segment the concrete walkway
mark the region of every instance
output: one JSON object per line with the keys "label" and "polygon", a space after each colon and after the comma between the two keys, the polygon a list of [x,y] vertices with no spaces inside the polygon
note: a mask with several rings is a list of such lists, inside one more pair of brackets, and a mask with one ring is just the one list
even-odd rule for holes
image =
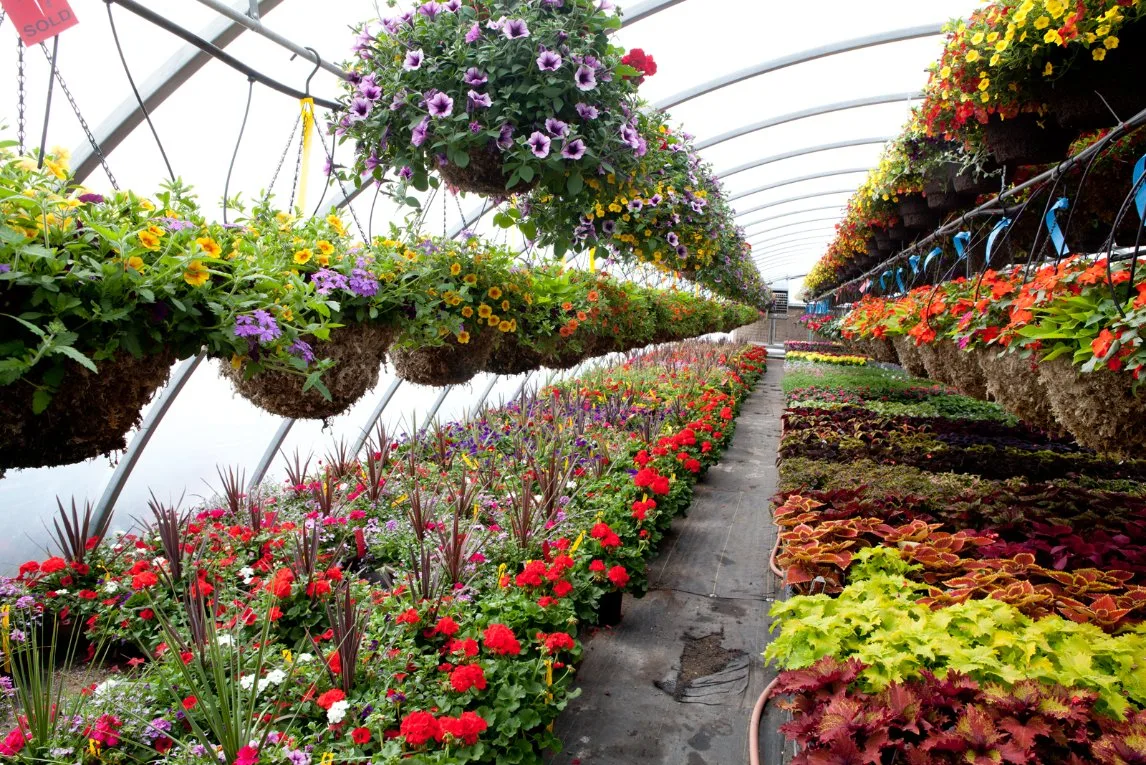
{"label": "concrete walkway", "polygon": [[[782,361],[769,360],[768,371],[742,409],[733,441],[723,458],[698,485],[688,517],[678,518],[662,543],[661,554],[650,563],[651,591],[642,599],[625,598],[622,624],[589,638],[577,682],[582,691],[557,721],[556,728],[567,749],[549,760],[554,765],[735,765],[748,762],[747,731],[753,705],[775,673],[764,668],[761,653],[769,640],[767,610],[778,595],[779,583],[767,564],[775,538],[768,500],[775,493],[778,475],[775,465],[780,432]],[[772,765],[782,762],[781,741],[776,729],[782,718],[770,705],[770,714],[761,727],[761,763]]]}

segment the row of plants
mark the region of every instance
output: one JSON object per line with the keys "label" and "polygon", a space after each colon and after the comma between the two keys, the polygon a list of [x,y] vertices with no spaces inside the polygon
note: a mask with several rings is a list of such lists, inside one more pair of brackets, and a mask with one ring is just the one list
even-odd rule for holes
{"label": "row of plants", "polygon": [[[1112,462],[1106,470],[999,471],[991,465],[1001,454],[981,452],[952,469],[950,460],[908,459],[896,445],[926,422],[930,433],[1006,437],[1007,448],[1056,454],[1084,454],[1075,445],[1025,429],[1000,408],[885,368],[832,366],[805,362],[787,363],[784,386],[788,402],[781,446],[780,491],[773,503],[780,538],[772,562],[795,594],[772,609],[778,633],[764,655],[781,669],[774,691],[793,717],[781,730],[799,746],[795,763],[840,762],[872,763],[1041,762],[1125,764],[1143,756],[1146,692],[1138,659],[1146,646],[1146,577],[1141,540],[1146,485],[1140,472],[1128,478]],[[850,452],[825,456],[811,447],[805,432],[821,432],[825,418],[857,443],[881,433],[887,444],[876,453]],[[894,402],[901,410],[893,419],[880,414],[880,407]],[[883,418],[877,431],[867,429],[873,418]]]}
{"label": "row of plants", "polygon": [[[188,511],[153,499],[143,528],[115,534],[74,504],[57,519],[54,556],[22,565],[18,577],[0,580],[4,612],[2,704],[10,707],[13,727],[0,742],[0,756],[13,761],[240,763],[422,762],[427,763],[539,763],[560,745],[551,724],[575,692],[573,681],[585,630],[620,619],[621,593],[642,594],[647,584],[645,566],[674,517],[688,508],[694,483],[718,459],[731,438],[740,406],[764,370],[763,348],[688,342],[644,353],[623,363],[549,388],[466,422],[436,425],[407,438],[379,429],[359,455],[338,444],[316,464],[295,454],[284,484],[247,491],[239,471],[219,470],[219,497]],[[87,668],[56,675],[55,660]]]}
{"label": "row of plants", "polygon": [[554,249],[556,255],[598,249],[617,259],[644,262],[694,281],[717,293],[764,309],[771,296],[750,256],[750,249],[711,167],[701,161],[688,136],[670,127],[661,114],[638,100],[637,87],[657,70],[655,60],[639,48],[627,53],[609,38],[621,25],[621,14],[612,4],[591,0],[527,3],[510,0],[459,0],[446,3],[428,2],[394,16],[359,25],[334,132],[356,149],[354,165],[341,171],[348,180],[395,184],[394,198],[417,204],[407,190],[441,186],[510,202],[495,218],[504,227],[519,226],[527,238]]}
{"label": "row of plants", "polygon": [[[1138,0],[1090,0],[1073,4],[1051,0],[999,0],[974,11],[968,19],[949,22],[941,57],[932,65],[922,101],[899,136],[887,145],[880,163],[853,196],[832,244],[804,282],[807,295],[822,294],[862,275],[917,238],[929,234],[948,216],[965,213],[982,201],[982,196],[1022,184],[1049,163],[1059,163],[1105,137],[1106,132],[1146,107],[1146,101],[1128,73],[1142,67],[1146,6]],[[1134,225],[1118,225],[1117,214],[1131,189],[1133,164],[1146,148],[1146,137],[1140,129],[1105,147],[1094,160],[1063,174],[1055,188],[1070,190],[1073,251],[1094,252],[1111,241],[1131,245],[1135,239]],[[1038,209],[1028,212],[1005,238],[1014,246],[1010,258],[1025,260],[1039,225],[1044,202],[1038,189],[1028,189],[1007,200],[1012,211],[1034,200]],[[947,250],[945,267],[953,263],[957,253]]]}
{"label": "row of plants", "polygon": [[1030,425],[1052,432],[1069,432],[1078,442],[1101,452],[1130,456],[1145,442],[1141,427],[1146,410],[1138,386],[1145,357],[1139,330],[1146,316],[1145,286],[1136,262],[1074,256],[1035,268],[988,269],[975,279],[961,278],[887,298],[868,297],[853,306],[841,322],[842,334],[876,356],[900,363],[912,372],[951,385],[970,397],[991,398]]}
{"label": "row of plants", "polygon": [[218,360],[239,393],[268,412],[296,418],[326,418],[346,410],[377,384],[379,370],[389,354],[398,375],[416,384],[461,384],[483,370],[508,375],[542,367],[571,368],[588,357],[733,329],[758,319],[758,311],[745,305],[616,280],[605,273],[568,270],[555,263],[522,267],[511,250],[468,234],[456,240],[399,231],[361,243],[338,215],[305,219],[275,208],[267,198],[224,225],[204,219],[189,188],[175,181],[152,200],[124,191],[106,197],[75,185],[60,155],[45,156],[42,168],[34,158],[16,156],[5,145],[0,156],[0,312],[5,329],[0,353],[0,468],[67,464],[124,447],[124,435],[138,423],[141,409],[164,382],[174,361],[203,353]]}

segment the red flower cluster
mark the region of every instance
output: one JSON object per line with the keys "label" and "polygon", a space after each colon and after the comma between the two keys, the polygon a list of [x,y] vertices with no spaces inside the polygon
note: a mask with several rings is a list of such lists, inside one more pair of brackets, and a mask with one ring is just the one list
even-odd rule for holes
{"label": "red flower cluster", "polygon": [[401,722],[399,732],[410,747],[419,747],[432,740],[440,742],[447,736],[470,745],[476,744],[479,735],[488,729],[488,724],[480,715],[471,711],[464,712],[457,718],[445,717],[435,718],[431,712],[416,711],[408,714]]}
{"label": "red flower cluster", "polygon": [[638,471],[633,480],[636,486],[642,488],[647,488],[655,494],[666,495],[670,492],[670,482],[668,477],[659,474],[655,468],[649,467],[645,467]]}
{"label": "red flower cluster", "polygon": [[482,667],[478,665],[462,665],[454,668],[450,675],[450,684],[456,692],[463,693],[475,687],[479,690],[486,690],[487,684]]}
{"label": "red flower cluster", "polygon": [[315,703],[321,708],[325,710],[329,710],[333,704],[346,698],[346,694],[340,689],[331,689],[318,696]]}
{"label": "red flower cluster", "polygon": [[658,70],[657,65],[653,57],[647,54],[641,48],[634,48],[625,55],[622,59],[622,64],[629,65],[643,73],[636,80],[638,86],[642,84],[646,78],[655,75]]}
{"label": "red flower cluster", "polygon": [[483,633],[483,642],[486,648],[496,655],[519,655],[521,650],[520,645],[511,629],[503,624],[495,623],[488,626]]}
{"label": "red flower cluster", "polygon": [[612,584],[619,589],[625,587],[629,581],[630,577],[625,568],[620,565],[616,565],[608,570],[607,577]]}
{"label": "red flower cluster", "polygon": [[631,506],[632,512],[632,517],[640,522],[645,520],[649,511],[655,509],[657,506],[655,499],[647,498],[640,501],[634,501]]}
{"label": "red flower cluster", "polygon": [[564,650],[570,651],[574,649],[576,644],[573,638],[565,632],[559,632],[548,634],[538,632],[536,637],[538,641],[542,643],[546,653],[552,655]]}
{"label": "red flower cluster", "polygon": [[609,525],[603,522],[599,522],[593,526],[590,532],[591,537],[598,540],[603,548],[618,547],[621,545],[621,538],[611,529]]}

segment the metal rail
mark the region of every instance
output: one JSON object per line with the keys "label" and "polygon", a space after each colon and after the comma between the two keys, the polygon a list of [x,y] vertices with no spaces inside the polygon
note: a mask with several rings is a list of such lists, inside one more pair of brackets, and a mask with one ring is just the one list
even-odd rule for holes
{"label": "metal rail", "polygon": [[717,172],[718,177],[725,179],[733,175],[783,160],[795,158],[822,152],[860,146],[882,144],[894,139],[895,135],[881,137],[859,138],[818,145],[790,151],[757,159]]}
{"label": "metal rail", "polygon": [[808,208],[767,216],[748,223],[739,224],[746,228],[761,223],[788,218],[794,215],[811,212],[817,212],[829,210],[836,210],[842,213],[846,208],[845,204]]}
{"label": "metal rail", "polygon": [[[811,224],[827,222],[837,222],[841,219],[839,215],[830,217],[816,218],[793,222],[746,234],[749,236],[753,236],[757,234],[765,233]],[[747,229],[746,225],[744,228]]]}
{"label": "metal rail", "polygon": [[742,216],[792,202],[815,198],[840,194],[851,194],[855,192],[856,187],[848,188],[810,193],[802,195],[793,196],[754,207],[750,209],[737,212],[735,217],[739,218]]}
{"label": "metal rail", "polygon": [[348,79],[348,73],[326,60],[311,49],[299,45],[268,28],[258,20],[258,13],[253,17],[249,14],[245,14],[218,0],[196,0],[201,4],[213,10],[298,56],[343,79]]}
{"label": "metal rail", "polygon": [[820,172],[767,184],[726,197],[729,202],[774,189],[809,181],[852,174],[868,173],[872,170],[869,166],[861,168],[841,169]]}

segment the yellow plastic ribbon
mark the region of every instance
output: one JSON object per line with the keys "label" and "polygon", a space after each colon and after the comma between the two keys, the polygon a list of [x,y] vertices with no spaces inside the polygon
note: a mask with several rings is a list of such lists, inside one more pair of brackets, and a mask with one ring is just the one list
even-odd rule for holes
{"label": "yellow plastic ribbon", "polygon": [[282,654],[284,661],[287,665],[291,664],[293,659],[291,649],[283,649]]}
{"label": "yellow plastic ribbon", "polygon": [[585,531],[582,531],[572,545],[569,551],[570,555],[574,554],[578,549],[582,543],[585,535]]}
{"label": "yellow plastic ribbon", "polygon": [[596,248],[591,248],[589,251],[589,270],[592,272],[596,272],[595,261],[595,256]]}
{"label": "yellow plastic ribbon", "polygon": [[334,759],[334,753],[329,751],[324,753],[320,761],[321,765],[333,765]]}
{"label": "yellow plastic ribbon", "polygon": [[6,604],[0,607],[0,648],[2,648],[5,658],[5,672],[11,672],[10,649],[10,605]]}
{"label": "yellow plastic ribbon", "polygon": [[311,147],[315,121],[314,104],[313,98],[307,97],[300,100],[302,128],[301,166],[297,198],[299,208],[305,211],[306,207],[305,203],[309,172]]}

